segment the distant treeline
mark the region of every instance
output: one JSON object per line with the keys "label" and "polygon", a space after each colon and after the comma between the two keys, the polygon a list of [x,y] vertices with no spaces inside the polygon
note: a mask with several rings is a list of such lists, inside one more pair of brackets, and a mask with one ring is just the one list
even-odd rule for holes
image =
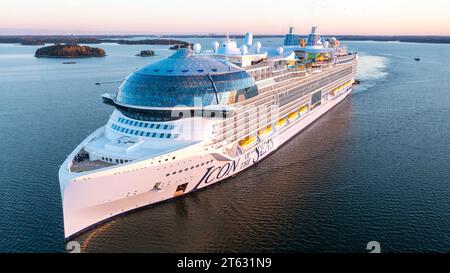
{"label": "distant treeline", "polygon": [[[81,35],[37,35],[35,36],[0,36],[0,43],[19,43],[25,45],[41,45],[49,43],[54,44],[89,44],[112,43],[124,44],[128,45],[133,44],[164,45],[172,45],[176,44],[185,45],[188,43],[175,39],[192,38],[213,38],[220,39],[226,37],[223,35],[177,35],[151,36],[156,38],[154,39],[136,40],[128,40],[131,38],[141,36],[150,37],[147,35]],[[354,41],[396,41],[403,42],[426,43],[437,43],[450,44],[450,36],[400,36],[346,35],[336,35],[337,38],[341,40]],[[255,35],[254,38],[283,38],[285,35]],[[230,35],[234,38],[244,38],[244,35]],[[329,37],[334,35],[325,35]],[[305,39],[308,36],[304,35]]]}
{"label": "distant treeline", "polygon": [[55,44],[89,44],[112,43],[116,43],[119,41],[123,41],[127,39],[135,37],[136,36],[120,35],[115,36],[101,35],[90,36],[80,35],[37,35],[15,36],[0,36],[0,43],[19,43],[25,45],[32,45]]}
{"label": "distant treeline", "polygon": [[337,38],[341,40],[354,41],[395,41],[402,42],[423,43],[435,43],[450,44],[450,36],[369,36],[347,35],[338,35]]}
{"label": "distant treeline", "polygon": [[188,42],[172,39],[167,38],[161,39],[156,38],[154,39],[132,40],[127,40],[135,36],[0,36],[0,43],[19,43],[23,45],[33,45],[56,44],[90,44],[113,43],[121,44],[126,45],[180,45],[185,47],[189,44]]}
{"label": "distant treeline", "polygon": [[[326,37],[335,37],[340,40],[355,41],[394,41],[403,42],[426,43],[435,43],[450,44],[450,36],[431,36],[433,35],[425,36],[406,36],[398,35],[394,36],[390,35],[352,35],[323,35]],[[226,37],[223,35],[173,35],[172,38],[216,38],[218,39]],[[284,35],[254,35],[254,38],[284,38]],[[231,35],[232,38],[242,39],[246,36],[242,35]],[[306,39],[308,35],[299,35]],[[170,37],[168,36],[160,36],[163,37]]]}
{"label": "distant treeline", "polygon": [[190,44],[187,42],[178,40],[168,39],[154,39],[134,40],[125,40],[121,39],[123,40],[109,40],[109,42],[115,42],[119,44],[132,45],[174,45],[187,46]]}

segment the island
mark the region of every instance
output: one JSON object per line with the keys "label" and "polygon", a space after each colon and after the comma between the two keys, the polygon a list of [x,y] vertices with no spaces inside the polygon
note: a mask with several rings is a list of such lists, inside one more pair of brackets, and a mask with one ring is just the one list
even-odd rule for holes
{"label": "island", "polygon": [[172,50],[178,50],[182,48],[191,48],[192,50],[192,44],[188,43],[184,43],[186,44],[176,44],[170,47],[169,49]]}
{"label": "island", "polygon": [[35,53],[35,57],[56,58],[73,58],[96,57],[104,57],[106,53],[103,49],[86,46],[83,46],[75,44],[67,44],[63,45],[59,44],[55,44],[55,45],[43,47],[38,49]]}
{"label": "island", "polygon": [[151,57],[155,56],[155,55],[154,51],[150,50],[144,50],[139,53],[135,55],[137,56],[144,57]]}

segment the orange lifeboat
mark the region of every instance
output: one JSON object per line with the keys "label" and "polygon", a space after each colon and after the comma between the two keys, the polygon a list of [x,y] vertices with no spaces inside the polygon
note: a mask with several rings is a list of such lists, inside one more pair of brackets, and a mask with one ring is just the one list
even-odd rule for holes
{"label": "orange lifeboat", "polygon": [[289,123],[290,122],[292,122],[298,119],[299,117],[298,112],[292,112],[294,113],[290,113],[288,116]]}
{"label": "orange lifeboat", "polygon": [[243,139],[239,141],[239,146],[240,146],[245,149],[246,148],[250,146],[256,142],[257,138],[256,136],[248,136]]}
{"label": "orange lifeboat", "polygon": [[287,123],[287,120],[284,118],[282,118],[278,120],[275,125],[276,125],[277,129],[283,128]]}
{"label": "orange lifeboat", "polygon": [[303,115],[307,113],[309,109],[309,106],[307,105],[303,105],[305,106],[300,107],[299,111],[300,115]]}
{"label": "orange lifeboat", "polygon": [[272,126],[270,126],[270,125],[266,127],[261,129],[258,131],[258,135],[263,138],[263,137],[267,136],[273,131]]}

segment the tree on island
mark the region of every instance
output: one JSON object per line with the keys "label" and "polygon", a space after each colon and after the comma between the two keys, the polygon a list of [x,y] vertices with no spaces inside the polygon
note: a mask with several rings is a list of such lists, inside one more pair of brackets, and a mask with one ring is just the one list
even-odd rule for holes
{"label": "tree on island", "polygon": [[106,55],[105,51],[103,49],[86,46],[83,46],[75,44],[67,44],[63,45],[59,44],[56,44],[52,46],[48,46],[37,49],[36,54],[35,52],[35,57],[51,57],[70,58],[93,57],[102,57]]}

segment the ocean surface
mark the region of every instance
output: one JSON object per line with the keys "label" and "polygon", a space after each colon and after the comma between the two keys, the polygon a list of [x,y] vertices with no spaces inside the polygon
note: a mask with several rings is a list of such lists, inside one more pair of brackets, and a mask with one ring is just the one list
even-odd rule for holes
{"label": "ocean surface", "polygon": [[[86,252],[365,252],[368,241],[379,241],[383,252],[450,252],[450,45],[376,42],[343,42],[348,48],[360,53],[358,78],[362,83],[351,96],[267,159],[236,177],[198,192],[117,218],[76,238]],[[174,53],[165,46],[133,46],[101,44],[109,56],[102,58],[77,59],[75,64],[62,64],[62,59],[37,59],[32,56],[37,47],[0,43],[0,252],[65,252],[58,168],[69,153],[91,132],[104,125],[113,109],[101,103],[101,94],[116,91],[119,82],[135,69]],[[154,49],[158,57],[143,58],[133,56],[143,49]],[[264,46],[280,46],[282,39],[263,39]],[[190,40],[211,48],[212,39]],[[98,81],[112,83],[95,86]],[[422,58],[420,62],[413,61],[416,56]]]}

